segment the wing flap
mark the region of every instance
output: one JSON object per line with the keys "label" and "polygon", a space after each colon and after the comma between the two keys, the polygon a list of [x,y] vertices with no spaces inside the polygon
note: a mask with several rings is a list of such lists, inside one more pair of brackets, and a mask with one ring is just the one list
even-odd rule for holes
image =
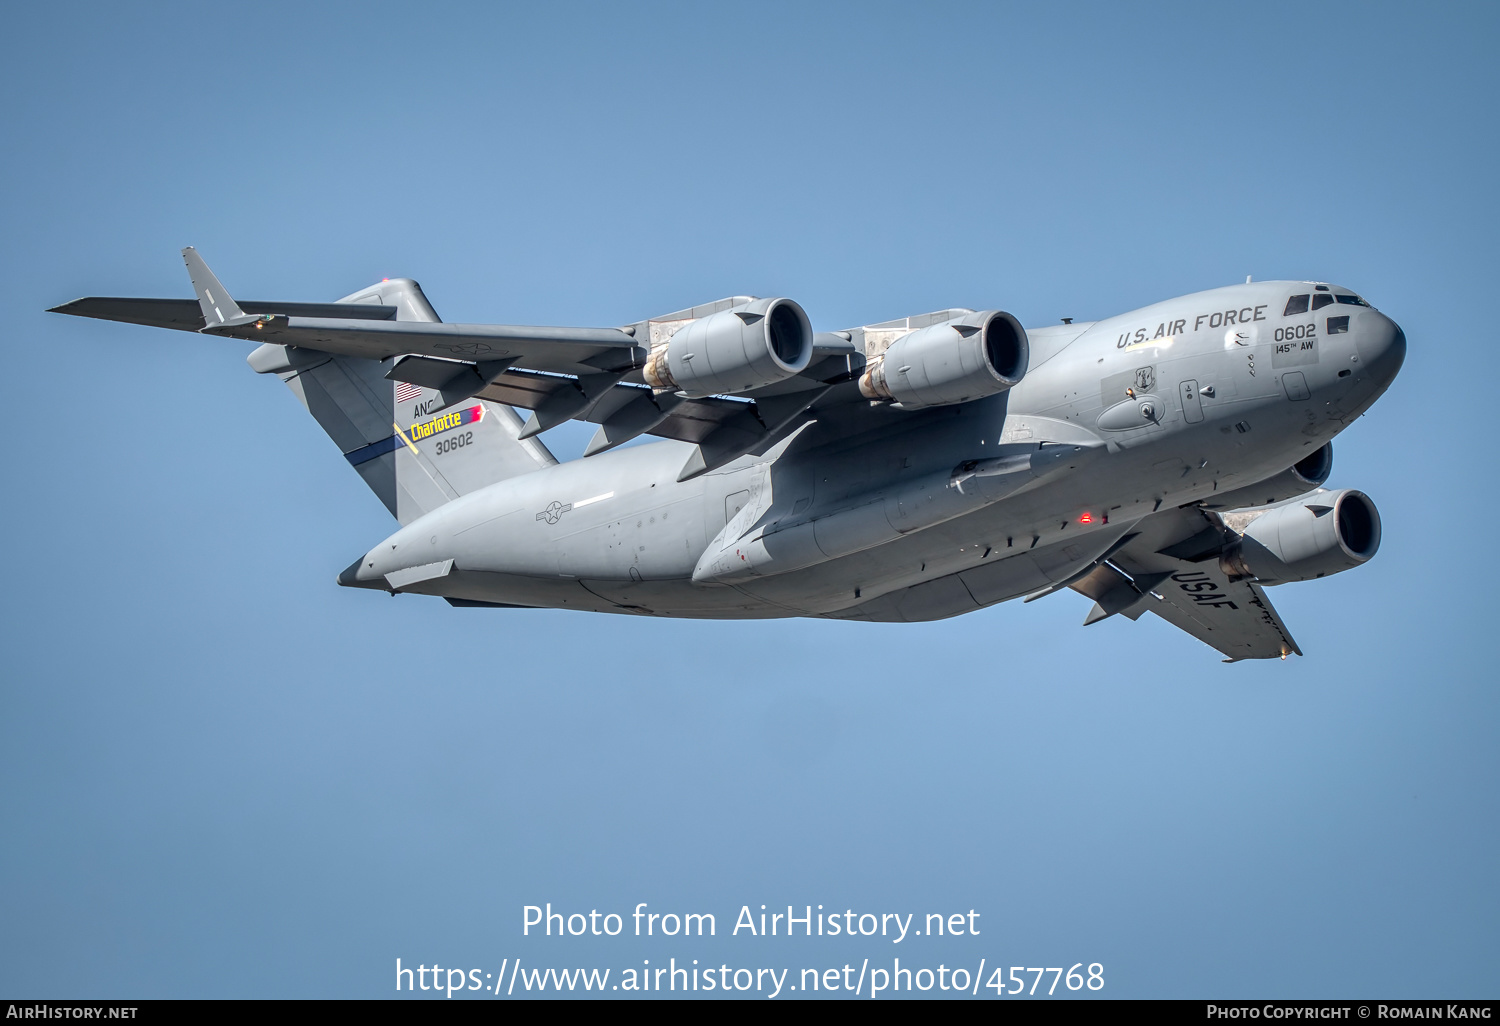
{"label": "wing flap", "polygon": [[[695,443],[701,442],[718,428],[754,407],[750,401],[716,397],[684,400],[669,395],[660,397],[661,405],[671,408],[661,419],[653,418],[647,433],[660,437]],[[556,394],[577,389],[575,378],[514,368],[507,371],[478,393],[478,397],[529,410],[537,410]],[[621,382],[614,385],[605,396],[584,413],[582,420],[602,425],[628,405],[646,400],[653,393],[649,386]]]}

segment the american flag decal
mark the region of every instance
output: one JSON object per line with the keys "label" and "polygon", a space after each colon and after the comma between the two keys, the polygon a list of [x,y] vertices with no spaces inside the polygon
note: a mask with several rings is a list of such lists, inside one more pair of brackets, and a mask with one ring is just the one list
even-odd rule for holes
{"label": "american flag decal", "polygon": [[422,387],[406,382],[398,382],[395,394],[396,403],[405,402],[413,399],[419,396],[422,391]]}

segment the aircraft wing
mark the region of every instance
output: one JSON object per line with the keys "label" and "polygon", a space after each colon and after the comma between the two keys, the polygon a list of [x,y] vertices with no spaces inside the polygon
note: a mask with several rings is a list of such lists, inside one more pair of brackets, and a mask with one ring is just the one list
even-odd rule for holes
{"label": "aircraft wing", "polygon": [[1165,511],[1145,518],[1103,564],[1069,586],[1097,601],[1085,623],[1093,623],[1119,612],[1135,620],[1146,611],[1152,612],[1226,655],[1228,661],[1280,657],[1301,652],[1260,585],[1246,579],[1231,579],[1220,567],[1218,557],[1227,538],[1227,529],[1217,515],[1191,506]]}
{"label": "aircraft wing", "polygon": [[[49,312],[198,332],[207,326],[198,299],[161,299],[126,297],[87,297],[53,308]],[[240,300],[239,307],[247,313],[262,314],[284,313],[307,317],[320,317],[392,320],[397,316],[397,307],[370,304],[328,303],[298,303]]]}
{"label": "aircraft wing", "polygon": [[851,381],[864,362],[846,336],[815,335],[813,361],[802,375],[743,397],[686,398],[646,387],[640,372],[649,354],[648,344],[661,331],[748,301],[752,297],[733,297],[621,328],[585,328],[443,323],[428,309],[427,319],[400,319],[398,306],[364,302],[300,303],[234,300],[192,247],[182,251],[198,298],[192,300],[88,297],[54,308],[52,312],[176,329],[378,361],[395,360],[386,378],[439,390],[448,406],[476,396],[533,411],[522,439],[574,418],[601,425],[585,455],[592,455],[646,433],[697,445],[681,473],[682,480],[713,469],[747,453],[762,453],[813,416],[808,409],[836,383]]}
{"label": "aircraft wing", "polygon": [[644,361],[645,353],[626,332],[612,328],[577,328],[463,324],[395,320],[395,308],[360,304],[239,303],[247,319],[222,322],[204,320],[197,301],[90,297],[54,308],[54,312],[173,328],[256,342],[295,346],[339,355],[381,360],[408,353],[452,360],[511,360],[537,370],[574,374],[629,370]]}

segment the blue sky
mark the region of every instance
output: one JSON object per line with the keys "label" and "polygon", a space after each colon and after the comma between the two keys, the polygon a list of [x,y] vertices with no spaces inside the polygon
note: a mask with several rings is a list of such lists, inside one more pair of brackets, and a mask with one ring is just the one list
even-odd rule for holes
{"label": "blue sky", "polygon": [[[1107,997],[1493,997],[1500,986],[1500,765],[1488,522],[1496,505],[1489,315],[1497,269],[1495,8],[1491,5],[856,5],[36,5],[7,11],[0,160],[0,285],[11,414],[0,721],[0,994],[35,996],[384,996],[396,962],[497,969],[502,959],[621,968],[674,958],[801,969],[902,956],[904,964],[1105,965]],[[418,278],[445,320],[612,325],[737,292],[795,297],[824,329],[950,306],[1004,307],[1029,325],[1098,317],[1245,278],[1315,278],[1352,286],[1404,326],[1410,354],[1391,392],[1337,441],[1333,484],[1371,494],[1385,522],[1381,554],[1357,572],[1271,592],[1307,657],[1233,666],[1156,618],[1079,627],[1088,602],[1070,593],[927,625],[668,621],[548,611],[486,611],[336,588],[335,573],[390,531],[390,519],[286,390],[248,370],[239,343],[44,314],[78,295],[191,295],[177,249],[191,243],[240,297],[330,300],[387,275]],[[981,936],[887,942],[724,937],[742,904],[877,912],[980,911]],[[706,941],[521,937],[522,905],[716,913],[721,935]],[[569,426],[547,436],[561,458],[579,454],[589,431]]]}

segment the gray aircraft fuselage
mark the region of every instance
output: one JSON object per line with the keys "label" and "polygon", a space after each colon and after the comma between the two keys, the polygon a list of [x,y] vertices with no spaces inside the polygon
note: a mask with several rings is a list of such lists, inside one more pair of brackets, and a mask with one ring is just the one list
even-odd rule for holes
{"label": "gray aircraft fuselage", "polygon": [[[1373,403],[1401,368],[1407,342],[1393,321],[1354,298],[1289,316],[1282,314],[1291,293],[1350,296],[1348,290],[1293,282],[1260,282],[1205,291],[1095,322],[1029,329],[1030,363],[1022,381],[1009,391],[976,401],[916,411],[885,407],[860,414],[872,427],[852,435],[815,420],[761,456],[749,456],[685,482],[676,480],[691,446],[674,440],[628,446],[504,480],[458,498],[403,527],[341,576],[343,584],[386,588],[389,575],[452,560],[451,571],[400,589],[474,602],[690,617],[741,618],[817,615],[888,620],[881,597],[988,564],[980,593],[969,585],[968,609],[1066,583],[1151,512],[1202,500],[1267,479],[1318,450]],[[935,492],[954,470],[968,461],[1023,468],[1004,480],[977,477],[978,491]],[[813,541],[830,551],[820,525],[839,525],[852,551],[810,562],[801,554]],[[941,502],[968,503],[938,513],[930,511]],[[918,530],[902,531],[907,514]]]}

